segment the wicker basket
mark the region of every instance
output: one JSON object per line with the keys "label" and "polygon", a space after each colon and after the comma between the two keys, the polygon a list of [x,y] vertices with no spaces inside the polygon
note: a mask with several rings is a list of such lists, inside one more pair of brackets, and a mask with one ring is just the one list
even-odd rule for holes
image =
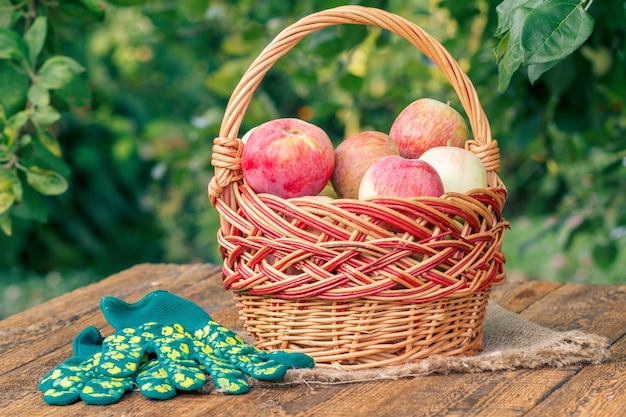
{"label": "wicker basket", "polygon": [[[242,323],[260,348],[297,350],[312,355],[318,366],[351,369],[397,365],[434,355],[472,355],[481,350],[483,320],[491,286],[499,284],[505,279],[501,246],[504,231],[509,224],[501,217],[507,191],[499,177],[499,149],[471,82],[442,45],[414,24],[396,15],[377,9],[358,6],[344,6],[310,14],[283,30],[261,53],[245,73],[234,91],[226,108],[219,135],[214,141],[212,163],[216,172],[209,185],[209,198],[220,214],[221,224],[218,239],[223,259],[223,284],[235,294]],[[323,28],[340,24],[361,24],[381,27],[405,38],[442,70],[455,90],[469,119],[473,137],[466,147],[481,158],[488,172],[488,187],[463,194],[448,193],[441,197],[387,198],[366,201],[343,199],[324,202],[304,198],[284,199],[269,194],[256,194],[243,182],[240,157],[243,149],[238,130],[254,91],[273,64],[304,37]]]}

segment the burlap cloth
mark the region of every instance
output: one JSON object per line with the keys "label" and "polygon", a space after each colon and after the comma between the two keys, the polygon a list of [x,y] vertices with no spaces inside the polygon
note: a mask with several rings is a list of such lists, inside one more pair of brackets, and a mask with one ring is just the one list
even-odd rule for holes
{"label": "burlap cloth", "polygon": [[[328,368],[293,369],[288,372],[281,384],[331,384],[424,376],[431,374],[445,374],[455,372],[462,372],[466,373],[524,368],[532,369],[546,366],[561,367],[581,363],[599,363],[610,357],[610,350],[606,339],[597,335],[585,333],[577,330],[567,331],[557,331],[541,326],[503,308],[490,300],[487,310],[484,327],[483,351],[476,356],[432,357],[413,363],[391,367],[348,371]],[[264,382],[255,381],[256,385]]]}

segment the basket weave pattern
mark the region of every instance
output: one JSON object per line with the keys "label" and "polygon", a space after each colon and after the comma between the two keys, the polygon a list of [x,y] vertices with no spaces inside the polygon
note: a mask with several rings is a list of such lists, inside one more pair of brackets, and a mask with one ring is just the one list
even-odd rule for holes
{"label": "basket weave pattern", "polygon": [[[221,223],[218,238],[223,259],[223,285],[234,292],[245,328],[257,341],[257,346],[269,349],[293,349],[311,354],[319,366],[353,369],[400,364],[433,355],[476,354],[481,348],[483,320],[491,286],[500,284],[505,278],[501,245],[507,223],[501,216],[507,192],[499,177],[499,150],[470,80],[444,48],[415,24],[382,10],[357,6],[344,6],[309,15],[283,30],[261,53],[241,79],[227,106],[219,136],[214,141],[212,162],[216,172],[209,185],[209,198],[220,214]],[[247,107],[255,90],[271,66],[303,38],[313,32],[336,24],[360,24],[382,27],[405,38],[442,70],[457,93],[470,122],[474,139],[467,142],[467,148],[480,157],[488,171],[488,187],[463,194],[449,193],[441,197],[383,198],[368,200],[339,199],[327,202],[305,198],[283,199],[269,194],[257,194],[243,182],[241,170],[242,143],[237,135]]]}

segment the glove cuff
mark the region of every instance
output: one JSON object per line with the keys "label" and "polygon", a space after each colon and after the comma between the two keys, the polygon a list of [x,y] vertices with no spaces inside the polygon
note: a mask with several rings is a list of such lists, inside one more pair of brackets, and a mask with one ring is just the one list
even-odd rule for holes
{"label": "glove cuff", "polygon": [[101,351],[104,338],[96,327],[92,326],[88,326],[79,333],[75,338],[72,345],[74,360],[78,360],[79,362]]}
{"label": "glove cuff", "polygon": [[100,304],[103,314],[109,323],[118,331],[124,328],[136,328],[146,323],[153,322],[165,324],[180,323],[186,330],[191,331],[202,326],[212,319],[201,307],[194,303],[164,290],[156,290],[147,294],[137,302],[130,303],[112,296],[102,297]]}

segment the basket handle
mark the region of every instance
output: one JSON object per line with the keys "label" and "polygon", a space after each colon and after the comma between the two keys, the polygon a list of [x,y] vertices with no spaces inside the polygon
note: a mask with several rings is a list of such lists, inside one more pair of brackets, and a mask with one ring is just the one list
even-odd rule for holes
{"label": "basket handle", "polygon": [[394,33],[406,39],[442,70],[457,94],[469,120],[474,139],[467,142],[466,147],[481,158],[488,172],[488,181],[490,186],[502,185],[497,175],[499,171],[499,150],[496,142],[491,136],[490,126],[472,83],[456,61],[440,43],[417,25],[397,15],[380,9],[361,6],[342,6],[314,13],[302,18],[279,33],[265,48],[245,72],[232,94],[226,107],[219,134],[214,140],[212,162],[216,172],[209,185],[209,197],[213,205],[220,196],[229,199],[221,193],[230,185],[241,180],[241,154],[243,146],[237,136],[242,121],[253,94],[270,68],[284,55],[303,38],[312,33],[327,27],[342,24],[356,24],[376,26]]}

